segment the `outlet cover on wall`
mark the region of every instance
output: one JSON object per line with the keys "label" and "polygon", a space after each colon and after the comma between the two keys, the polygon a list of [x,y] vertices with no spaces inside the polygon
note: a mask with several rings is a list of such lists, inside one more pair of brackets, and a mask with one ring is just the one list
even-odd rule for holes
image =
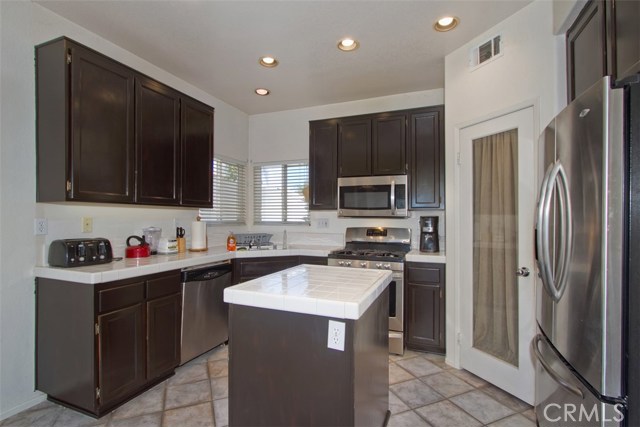
{"label": "outlet cover on wall", "polygon": [[329,320],[328,325],[328,348],[335,349],[335,350],[344,351],[345,339],[345,323],[331,320]]}
{"label": "outlet cover on wall", "polygon": [[47,219],[43,218],[36,218],[34,221],[34,234],[37,235],[46,235],[48,232],[48,223]]}

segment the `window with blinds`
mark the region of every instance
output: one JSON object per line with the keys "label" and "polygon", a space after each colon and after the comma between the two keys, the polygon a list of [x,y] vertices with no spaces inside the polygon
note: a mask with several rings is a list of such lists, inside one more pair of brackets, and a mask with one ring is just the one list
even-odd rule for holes
{"label": "window with blinds", "polygon": [[308,164],[299,162],[300,163],[273,164],[255,165],[253,170],[254,188],[254,223],[258,224],[289,223],[309,223],[309,217],[308,202],[305,197],[308,186]]}
{"label": "window with blinds", "polygon": [[245,164],[237,162],[223,160],[219,158],[214,158],[213,169],[213,208],[199,209],[199,214],[203,221],[215,223],[240,223],[244,224],[246,221],[246,168]]}

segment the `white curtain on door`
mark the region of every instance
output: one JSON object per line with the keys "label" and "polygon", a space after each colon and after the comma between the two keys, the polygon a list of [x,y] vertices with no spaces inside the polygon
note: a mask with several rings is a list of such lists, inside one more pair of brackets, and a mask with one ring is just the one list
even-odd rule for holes
{"label": "white curtain on door", "polygon": [[516,276],[517,262],[517,129],[473,140],[473,308],[473,346],[478,349],[516,366],[518,362],[518,293]]}

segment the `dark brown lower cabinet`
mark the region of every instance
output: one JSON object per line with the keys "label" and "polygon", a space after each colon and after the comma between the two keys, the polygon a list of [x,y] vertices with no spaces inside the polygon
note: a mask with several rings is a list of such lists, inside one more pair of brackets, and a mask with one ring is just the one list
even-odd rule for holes
{"label": "dark brown lower cabinet", "polygon": [[277,256],[274,257],[237,258],[233,260],[233,284],[237,284],[292,267],[302,264],[306,264],[327,265],[327,257],[299,256]]}
{"label": "dark brown lower cabinet", "polygon": [[180,275],[179,270],[95,285],[42,278],[36,278],[36,389],[46,393],[49,399],[91,415],[99,417],[172,374],[179,363],[181,312]]}
{"label": "dark brown lower cabinet", "polygon": [[408,262],[407,267],[405,291],[406,347],[410,349],[444,354],[446,352],[445,339],[445,264],[418,263]]}

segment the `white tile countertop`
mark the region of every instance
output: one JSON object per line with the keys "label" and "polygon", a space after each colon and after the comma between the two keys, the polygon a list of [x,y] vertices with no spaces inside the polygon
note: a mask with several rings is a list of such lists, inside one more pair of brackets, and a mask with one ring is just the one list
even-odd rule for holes
{"label": "white tile countertop", "polygon": [[369,269],[365,270],[313,265],[301,265],[252,280],[224,289],[224,301],[228,303],[292,312],[347,319],[358,319],[384,290],[391,281],[392,275],[390,271]]}
{"label": "white tile countertop", "polygon": [[165,255],[159,254],[144,258],[126,258],[120,261],[116,261],[106,264],[72,268],[61,268],[45,266],[35,266],[34,271],[34,276],[38,277],[90,284],[95,284],[179,269],[236,258],[246,258],[280,256],[315,256],[326,257],[331,250],[339,249],[339,247],[328,247],[296,245],[286,249],[227,252],[225,247],[211,247],[205,252],[190,252]]}
{"label": "white tile countertop", "polygon": [[406,256],[406,261],[411,262],[439,263],[446,263],[446,257],[445,252],[429,253],[421,252],[416,249],[412,249]]}

